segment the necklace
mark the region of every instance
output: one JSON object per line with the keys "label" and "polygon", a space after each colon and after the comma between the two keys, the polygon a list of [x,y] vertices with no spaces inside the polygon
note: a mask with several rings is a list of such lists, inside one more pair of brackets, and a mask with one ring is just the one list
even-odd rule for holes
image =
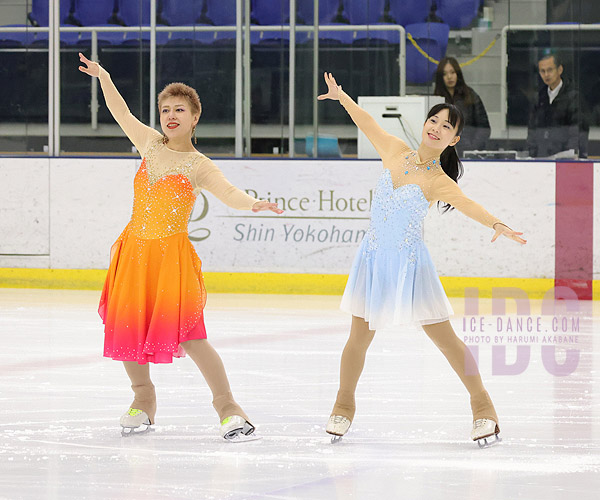
{"label": "necklace", "polygon": [[416,162],[415,158],[417,155],[417,151],[413,151],[405,156],[405,162],[404,166],[406,170],[404,172],[405,176],[409,174],[410,169],[417,171],[423,171],[430,170],[435,167],[439,166],[439,158],[434,158],[420,164]]}

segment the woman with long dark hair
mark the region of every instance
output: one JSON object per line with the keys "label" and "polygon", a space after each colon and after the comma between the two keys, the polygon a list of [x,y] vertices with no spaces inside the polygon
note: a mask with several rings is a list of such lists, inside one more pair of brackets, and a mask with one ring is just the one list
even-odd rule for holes
{"label": "woman with long dark hair", "polygon": [[436,72],[434,94],[445,98],[445,102],[457,106],[462,112],[464,119],[463,129],[460,142],[458,145],[459,153],[466,150],[482,150],[486,148],[486,143],[490,136],[491,130],[485,107],[479,95],[470,87],[466,85],[462,71],[457,60],[452,57],[445,57],[439,62]]}
{"label": "woman with long dark hair", "polygon": [[355,123],[375,147],[382,159],[384,168],[373,197],[370,224],[353,263],[342,301],[342,309],[353,314],[350,336],[342,354],[339,391],[326,431],[335,436],[343,436],[347,431],[355,415],[355,390],[364,365],[366,352],[377,330],[389,325],[418,323],[443,353],[469,392],[473,417],[472,439],[479,441],[499,433],[498,417],[490,397],[484,387],[471,353],[454,332],[448,318],[453,313],[423,239],[423,222],[429,207],[443,201],[445,210],[454,208],[495,231],[491,241],[502,235],[524,245],[527,241],[479,205],[465,196],[456,183],[463,170],[454,146],[461,140],[463,118],[460,109],[452,104],[438,104],[430,110],[422,130],[422,140],[418,150],[412,150],[400,139],[385,132],[368,113],[358,106],[337,84],[332,75],[325,73],[328,93],[317,98],[339,100]]}

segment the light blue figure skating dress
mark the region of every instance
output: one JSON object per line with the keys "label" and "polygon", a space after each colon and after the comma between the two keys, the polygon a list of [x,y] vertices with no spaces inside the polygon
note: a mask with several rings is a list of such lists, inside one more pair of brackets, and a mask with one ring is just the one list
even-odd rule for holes
{"label": "light blue figure skating dress", "polygon": [[370,226],[356,254],[342,300],[342,309],[366,320],[373,331],[389,324],[400,324],[413,323],[430,324],[447,320],[453,311],[445,293],[423,239],[423,223],[430,205],[418,184],[407,184],[394,189],[390,171],[384,168],[373,197]]}
{"label": "light blue figure skating dress", "polygon": [[392,325],[411,324],[432,324],[446,321],[453,312],[423,239],[423,225],[428,209],[437,201],[448,203],[468,216],[490,228],[501,220],[491,215],[481,206],[464,195],[456,183],[443,171],[438,157],[422,161],[417,151],[412,150],[400,139],[384,131],[373,118],[340,89],[340,101],[354,121],[375,147],[383,161],[384,168],[377,185],[372,202],[370,224],[353,263],[341,304],[342,309],[369,322],[369,329],[376,330]]}

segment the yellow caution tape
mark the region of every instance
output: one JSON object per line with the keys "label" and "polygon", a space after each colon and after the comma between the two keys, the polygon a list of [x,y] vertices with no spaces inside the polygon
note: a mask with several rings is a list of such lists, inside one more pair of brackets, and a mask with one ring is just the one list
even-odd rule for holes
{"label": "yellow caution tape", "polygon": [[[470,60],[466,62],[460,64],[461,67],[467,66],[474,63],[482,57],[486,55],[488,51],[492,48],[500,37],[500,34],[497,34],[487,47],[479,54]],[[410,33],[406,33],[407,37],[409,40],[421,55],[430,61],[436,64],[439,64],[439,61],[435,59],[425,52],[418,44]]]}

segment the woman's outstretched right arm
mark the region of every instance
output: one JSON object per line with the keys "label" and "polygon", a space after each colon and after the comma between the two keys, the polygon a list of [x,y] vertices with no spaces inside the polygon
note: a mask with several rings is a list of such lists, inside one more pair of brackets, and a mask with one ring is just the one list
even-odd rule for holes
{"label": "woman's outstretched right arm", "polygon": [[97,63],[89,60],[79,52],[80,61],[87,66],[79,66],[79,70],[93,77],[99,78],[106,103],[112,115],[130,140],[135,146],[139,153],[143,156],[151,140],[162,135],[152,128],[145,125],[132,115],[126,103],[120,94],[112,81],[108,72]]}
{"label": "woman's outstretched right arm", "polygon": [[363,109],[348,96],[336,82],[331,73],[325,73],[324,75],[328,88],[328,93],[318,96],[319,100],[329,99],[338,100],[344,107],[352,119],[373,145],[382,159],[391,155],[399,151],[410,149],[406,143],[397,137],[390,134],[383,129],[368,112]]}

